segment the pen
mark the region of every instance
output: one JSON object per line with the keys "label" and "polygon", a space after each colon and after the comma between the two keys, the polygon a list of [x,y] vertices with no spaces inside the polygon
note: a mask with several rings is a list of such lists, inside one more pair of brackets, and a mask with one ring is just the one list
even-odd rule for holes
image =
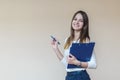
{"label": "pen", "polygon": [[[58,41],[54,38],[56,37],[51,36],[51,37],[53,40],[54,41]],[[56,42],[59,44],[60,46],[60,42]]]}

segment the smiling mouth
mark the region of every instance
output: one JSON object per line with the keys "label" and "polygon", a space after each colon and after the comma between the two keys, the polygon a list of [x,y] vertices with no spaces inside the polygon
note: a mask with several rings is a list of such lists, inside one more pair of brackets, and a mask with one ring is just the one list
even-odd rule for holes
{"label": "smiling mouth", "polygon": [[79,27],[79,25],[78,24],[74,24],[74,26]]}

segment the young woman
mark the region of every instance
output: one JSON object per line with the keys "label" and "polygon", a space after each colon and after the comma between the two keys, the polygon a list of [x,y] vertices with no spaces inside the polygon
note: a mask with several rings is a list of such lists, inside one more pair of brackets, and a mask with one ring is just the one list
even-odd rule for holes
{"label": "young woman", "polygon": [[[77,60],[75,56],[72,55],[68,52],[70,52],[70,48],[72,43],[86,43],[90,42],[89,29],[89,22],[88,17],[86,13],[87,12],[81,11],[77,11],[74,15],[71,22],[71,31],[70,35],[65,41],[64,50],[64,54],[62,54],[58,47],[58,43],[57,40],[52,40],[51,44],[53,49],[57,56],[60,61],[65,65],[67,74],[66,76],[66,80],[91,80],[89,75],[86,70],[87,68],[91,68],[95,69],[96,67],[96,63],[95,54],[93,51],[90,61],[86,62],[84,62]],[[79,66],[78,68],[74,68],[70,69],[72,68],[68,69],[67,66],[69,64],[73,64]]]}

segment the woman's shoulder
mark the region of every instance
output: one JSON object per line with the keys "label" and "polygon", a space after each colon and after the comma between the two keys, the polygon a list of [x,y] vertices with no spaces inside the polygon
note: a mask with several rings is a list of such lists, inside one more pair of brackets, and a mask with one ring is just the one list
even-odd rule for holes
{"label": "woman's shoulder", "polygon": [[66,37],[65,39],[65,43],[67,41],[68,37]]}
{"label": "woman's shoulder", "polygon": [[96,43],[94,41],[89,39],[90,38],[86,38],[86,41],[84,42],[89,43]]}
{"label": "woman's shoulder", "polygon": [[69,37],[66,37],[64,42],[66,43]]}
{"label": "woman's shoulder", "polygon": [[91,42],[89,41],[91,40],[87,37],[84,42],[87,43]]}

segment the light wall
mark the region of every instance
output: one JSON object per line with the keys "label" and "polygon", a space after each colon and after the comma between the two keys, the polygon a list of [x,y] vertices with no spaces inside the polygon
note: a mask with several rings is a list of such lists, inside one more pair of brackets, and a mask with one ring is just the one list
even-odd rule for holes
{"label": "light wall", "polygon": [[95,50],[97,61],[97,69],[88,69],[88,71],[92,79],[93,80],[119,80],[120,78],[119,74],[120,70],[120,65],[119,63],[120,57],[120,9],[119,0],[65,0],[0,0],[0,80],[64,80],[65,74],[66,73],[63,65],[60,63],[52,49],[50,43],[51,42],[50,35],[53,35],[57,37],[57,38],[61,43],[60,48],[63,53],[63,47],[64,39],[69,36],[71,19],[74,13],[78,10],[83,10],[87,12],[89,17],[90,23],[90,32],[91,40],[96,42]]}

